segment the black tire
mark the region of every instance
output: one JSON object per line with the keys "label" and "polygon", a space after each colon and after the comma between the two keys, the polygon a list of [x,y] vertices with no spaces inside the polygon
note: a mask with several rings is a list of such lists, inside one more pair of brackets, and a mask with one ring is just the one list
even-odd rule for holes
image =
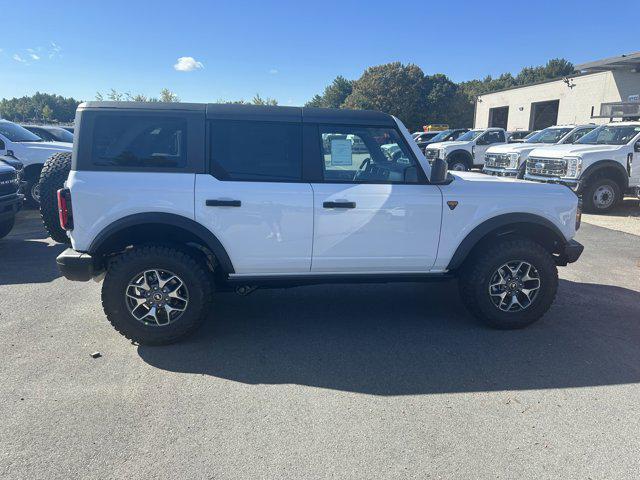
{"label": "black tire", "polygon": [[40,188],[40,204],[39,208],[44,225],[51,238],[58,243],[69,243],[69,239],[60,225],[58,212],[57,191],[62,188],[69,174],[71,167],[71,152],[60,152],[54,154],[48,158],[44,165],[40,174],[39,182]]}
{"label": "black tire", "polygon": [[465,159],[459,156],[455,157],[447,160],[449,170],[458,171],[469,171],[470,169],[469,162]]}
{"label": "black tire", "polygon": [[[103,308],[109,321],[115,329],[127,338],[140,344],[151,345],[163,345],[177,342],[192,334],[201,324],[208,312],[212,294],[212,286],[209,275],[202,261],[197,260],[197,256],[178,248],[148,245],[135,248],[115,258],[108,266],[102,289],[102,300]],[[136,319],[129,310],[125,294],[127,287],[134,278],[142,272],[156,269],[171,272],[182,280],[188,291],[188,303],[183,313],[172,323],[165,325],[150,325]]]}
{"label": "black tire", "polygon": [[587,185],[582,194],[584,211],[590,213],[607,213],[614,209],[622,199],[622,189],[614,180],[604,177],[596,177],[588,181]]}
{"label": "black tire", "polygon": [[39,173],[33,173],[32,176],[25,179],[24,192],[26,205],[33,207],[38,207],[39,203],[39,198],[36,197],[36,191],[39,191]]}
{"label": "black tire", "polygon": [[526,162],[523,162],[518,169],[518,171],[516,177],[518,179],[524,179],[524,178],[526,171]]}
{"label": "black tire", "polygon": [[10,218],[10,219],[0,222],[0,239],[4,238],[5,237],[10,233],[14,226],[15,222],[15,217]]}
{"label": "black tire", "polygon": [[[558,277],[557,268],[550,253],[543,247],[534,241],[523,239],[505,239],[480,252],[472,258],[460,273],[459,284],[460,296],[467,309],[477,318],[494,328],[501,329],[516,329],[526,327],[541,318],[549,309],[555,298],[558,285]],[[539,281],[539,288],[532,300],[525,308],[518,311],[503,311],[492,301],[492,297],[489,293],[489,285],[493,277],[501,266],[511,262],[527,262],[537,270]]]}

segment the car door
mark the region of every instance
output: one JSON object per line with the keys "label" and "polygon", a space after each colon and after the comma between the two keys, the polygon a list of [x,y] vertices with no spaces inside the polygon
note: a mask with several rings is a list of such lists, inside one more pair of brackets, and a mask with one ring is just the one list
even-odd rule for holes
{"label": "car door", "polygon": [[[409,272],[428,272],[433,265],[437,256],[442,210],[442,196],[439,187],[427,183],[420,166],[402,135],[396,128],[384,127],[319,125],[316,138],[320,147],[316,161],[321,163],[321,180],[312,183],[314,194],[314,231],[312,272],[358,273]],[[355,153],[350,142],[332,137],[337,133],[348,134],[358,138],[365,147]]]}
{"label": "car door", "polygon": [[204,225],[216,236],[228,253],[236,274],[269,274],[308,273],[311,265],[313,222],[313,194],[310,184],[302,181],[302,153],[301,124],[295,122],[227,120],[222,119],[209,121],[210,149],[209,153],[210,173],[196,175],[195,198],[195,215],[198,222]]}
{"label": "car door", "polygon": [[632,151],[629,155],[631,156],[630,169],[630,180],[629,184],[633,187],[640,187],[640,137],[636,137],[634,142],[632,143],[633,147]]}
{"label": "car door", "polygon": [[474,165],[479,166],[484,165],[485,154],[489,147],[495,144],[504,143],[506,142],[505,133],[499,130],[492,130],[486,132],[479,137],[474,148]]}

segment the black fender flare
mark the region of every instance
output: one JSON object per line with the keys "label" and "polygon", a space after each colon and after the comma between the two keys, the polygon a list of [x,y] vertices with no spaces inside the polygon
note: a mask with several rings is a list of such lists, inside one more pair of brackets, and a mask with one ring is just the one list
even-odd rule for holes
{"label": "black fender flare", "polygon": [[189,218],[176,214],[157,212],[144,213],[134,214],[118,219],[106,227],[93,239],[87,252],[91,254],[99,251],[101,246],[113,235],[120,231],[130,227],[147,224],[162,224],[181,228],[191,233],[203,241],[204,244],[212,251],[219,263],[225,273],[235,273],[233,265],[223,245],[213,233],[201,224]]}
{"label": "black fender flare", "polygon": [[525,213],[509,213],[497,216],[484,221],[474,228],[462,241],[457,248],[448,265],[446,270],[453,270],[460,267],[471,251],[487,234],[500,228],[516,224],[532,224],[545,227],[555,236],[554,241],[559,243],[559,245],[565,245],[567,241],[559,228],[546,218],[535,214]]}
{"label": "black fender flare", "polygon": [[606,168],[612,168],[616,170],[620,174],[623,179],[623,184],[619,186],[621,187],[623,192],[628,188],[629,180],[629,173],[626,168],[616,161],[612,160],[601,160],[591,165],[585,169],[581,176],[582,178],[582,183],[587,184],[589,180],[589,178],[598,172]]}
{"label": "black fender flare", "polygon": [[449,159],[459,155],[463,156],[468,163],[469,168],[473,168],[474,164],[473,157],[469,152],[463,149],[458,149],[453,151],[446,155],[446,160],[448,164],[449,160]]}

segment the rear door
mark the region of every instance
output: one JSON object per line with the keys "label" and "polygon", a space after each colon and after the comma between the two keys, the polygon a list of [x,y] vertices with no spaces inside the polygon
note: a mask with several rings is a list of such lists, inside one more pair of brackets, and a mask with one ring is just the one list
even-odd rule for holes
{"label": "rear door", "polygon": [[[308,129],[317,128],[315,136],[305,136],[305,140],[313,137],[318,144],[316,161],[321,164],[319,180],[312,183],[314,194],[314,216],[315,222],[312,267],[311,272],[359,273],[427,272],[434,264],[437,254],[441,220],[442,196],[437,186],[427,184],[421,168],[405,140],[395,127],[319,125]],[[356,139],[358,148],[349,139]],[[307,154],[315,148],[305,148]],[[345,135],[344,140],[337,135]]]}
{"label": "rear door", "polygon": [[301,122],[294,122],[214,119],[209,122],[209,173],[196,176],[195,201],[195,219],[210,229],[226,249],[237,274],[309,273],[311,257],[313,226],[313,196],[310,184],[302,181],[302,143]]}

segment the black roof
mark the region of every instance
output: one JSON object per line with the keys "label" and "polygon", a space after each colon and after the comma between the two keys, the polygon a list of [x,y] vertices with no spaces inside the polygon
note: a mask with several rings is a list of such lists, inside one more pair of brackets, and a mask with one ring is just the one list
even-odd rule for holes
{"label": "black roof", "polygon": [[208,119],[249,120],[319,123],[350,124],[389,126],[395,125],[392,116],[378,111],[316,108],[307,107],[271,106],[262,106],[246,104],[209,104],[187,103],[157,102],[101,102],[93,101],[80,104],[77,110],[98,109],[122,109],[203,112]]}

